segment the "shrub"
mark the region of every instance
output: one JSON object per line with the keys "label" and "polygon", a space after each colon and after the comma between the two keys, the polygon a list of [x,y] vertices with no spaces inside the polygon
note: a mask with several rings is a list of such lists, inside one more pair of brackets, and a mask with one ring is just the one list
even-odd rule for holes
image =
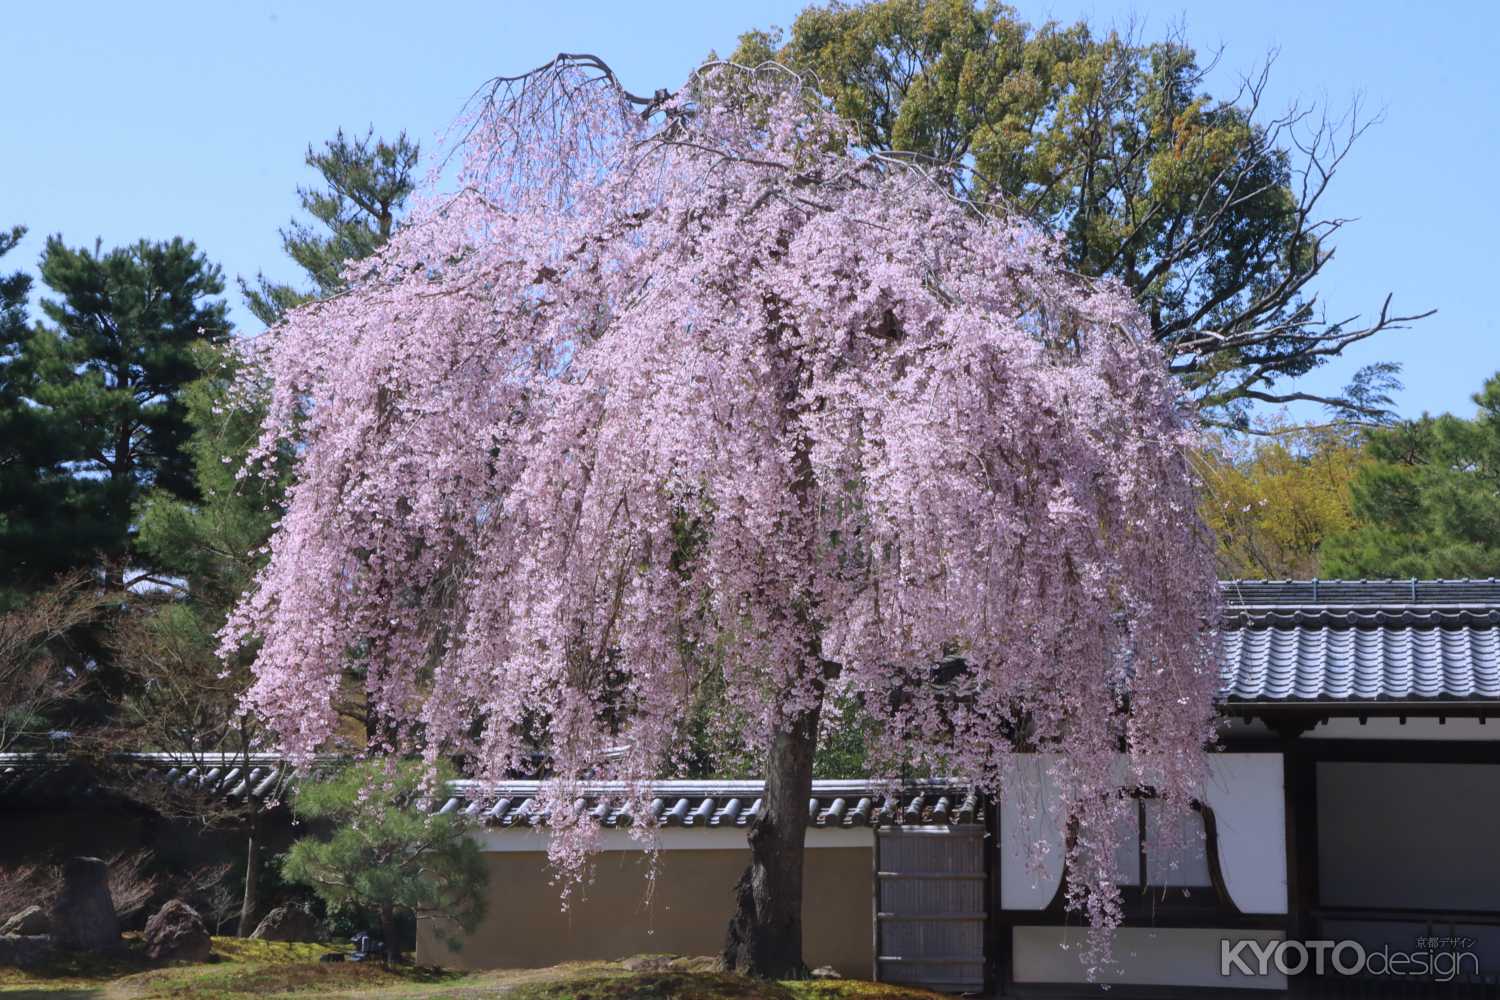
{"label": "shrub", "polygon": [[[484,915],[487,874],[477,845],[466,836],[466,819],[457,815],[435,815],[429,807],[449,775],[444,771],[433,773],[417,762],[393,763],[381,761],[356,764],[326,780],[304,783],[294,797],[293,808],[299,819],[320,821],[334,827],[330,838],[304,837],[293,844],[282,865],[286,880],[309,886],[331,909],[353,907],[378,915],[388,964],[398,956],[396,911],[444,918],[466,931],[472,931]],[[449,940],[450,948],[458,949],[458,939]]]}

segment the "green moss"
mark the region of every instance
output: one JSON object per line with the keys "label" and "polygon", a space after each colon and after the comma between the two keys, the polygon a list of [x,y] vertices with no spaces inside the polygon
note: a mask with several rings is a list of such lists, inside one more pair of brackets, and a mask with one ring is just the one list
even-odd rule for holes
{"label": "green moss", "polygon": [[214,938],[214,959],[204,964],[152,967],[138,939],[129,940],[119,955],[61,955],[44,969],[20,970],[0,968],[0,1000],[105,1000],[162,1000],[191,997],[200,1000],[301,1000],[312,997],[377,998],[384,1000],[480,1000],[496,996],[512,1000],[661,1000],[690,997],[706,1000],[941,1000],[937,993],[852,980],[771,983],[716,971],[710,959],[640,956],[628,963],[578,962],[542,969],[463,973],[407,966],[385,969],[377,963],[323,963],[317,960],[330,946]]}

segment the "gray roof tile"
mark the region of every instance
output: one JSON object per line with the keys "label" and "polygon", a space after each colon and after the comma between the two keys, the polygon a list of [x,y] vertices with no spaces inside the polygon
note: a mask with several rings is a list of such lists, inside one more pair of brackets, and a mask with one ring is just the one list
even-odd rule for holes
{"label": "gray roof tile", "polygon": [[1221,582],[1221,590],[1226,604],[1230,606],[1315,606],[1500,605],[1500,579],[1430,580],[1234,580]]}
{"label": "gray roof tile", "polygon": [[[853,828],[886,825],[967,824],[982,821],[977,793],[947,781],[906,782],[896,794],[882,781],[814,781],[808,826]],[[654,782],[650,812],[663,827],[714,828],[750,826],[763,808],[762,781],[666,781]],[[510,829],[543,826],[549,818],[536,802],[542,786],[536,781],[514,781],[492,784],[462,781],[452,783],[453,796],[439,807],[439,812],[472,811],[478,804],[488,825]],[[636,822],[623,804],[624,786],[605,782],[585,785],[573,807],[607,828],[625,828]]]}
{"label": "gray roof tile", "polygon": [[1336,701],[1340,702],[1500,700],[1500,626],[1492,616],[1414,617],[1393,623],[1365,624],[1356,613],[1341,620],[1323,615],[1293,616],[1288,621],[1277,615],[1246,619],[1222,632],[1221,693],[1230,702]]}

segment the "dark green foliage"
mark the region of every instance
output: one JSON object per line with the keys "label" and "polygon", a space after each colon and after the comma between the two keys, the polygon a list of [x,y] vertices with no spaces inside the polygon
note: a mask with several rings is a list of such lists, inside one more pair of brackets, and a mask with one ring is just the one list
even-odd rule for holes
{"label": "dark green foliage", "polygon": [[1495,375],[1474,398],[1480,410],[1472,420],[1449,415],[1422,418],[1371,434],[1368,450],[1375,461],[1360,470],[1352,484],[1353,504],[1358,526],[1326,543],[1322,569],[1325,576],[1350,578],[1381,577],[1451,578],[1500,576],[1500,375]]}
{"label": "dark green foliage", "polygon": [[323,190],[298,189],[301,206],[313,221],[294,220],[281,234],[284,250],[309,276],[313,288],[304,291],[257,276],[254,288],[241,278],[240,285],[251,311],[268,326],[275,325],[291,307],[333,294],[344,287],[342,272],[346,263],[366,258],[389,239],[402,207],[415,186],[414,172],[420,148],[402,133],[392,142],[374,139],[372,129],[363,137],[349,138],[341,130],[320,151],[309,145],[305,162],[322,176],[326,186]]}
{"label": "dark green foliage", "polygon": [[818,745],[814,758],[813,773],[816,779],[870,778],[878,776],[872,772],[872,748],[883,732],[871,716],[855,698],[842,694],[824,713]]}
{"label": "dark green foliage", "polygon": [[289,476],[290,454],[283,451],[269,477],[246,467],[261,416],[261,401],[238,353],[215,343],[194,346],[195,362],[203,374],[181,392],[192,433],[186,447],[198,496],[192,502],[164,489],[151,490],[137,509],[136,550],[157,575],[174,582],[170,589],[136,594],[115,630],[114,647],[134,682],[119,701],[118,724],[125,729],[112,738],[133,748],[170,753],[190,760],[199,753],[244,752],[257,731],[254,718],[236,711],[248,681],[249,649],[224,662],[218,655],[216,633],[264,560],[263,547],[281,510],[281,499]]}
{"label": "dark green foliage", "polygon": [[32,399],[75,435],[69,443],[70,467],[77,477],[73,488],[84,494],[74,504],[83,537],[111,563],[113,583],[123,583],[123,566],[129,554],[133,507],[145,490],[153,488],[183,499],[197,499],[192,464],[186,448],[191,431],[180,389],[202,373],[195,345],[226,340],[229,332],[224,302],[214,299],[225,288],[219,271],[191,243],[178,238],[163,243],[142,242],[108,251],[68,248],[58,236],[48,239],[40,267],[42,279],[56,297],[42,301],[48,324],[31,335],[22,356],[32,370]]}
{"label": "dark green foliage", "polygon": [[264,561],[262,549],[281,510],[281,502],[290,474],[291,454],[283,449],[273,470],[248,467],[250,451],[257,438],[264,405],[241,357],[230,347],[204,343],[194,348],[194,359],[201,376],[186,386],[181,395],[191,433],[185,449],[191,468],[195,496],[190,502],[171,490],[158,489],[148,493],[138,511],[138,548],[154,567],[184,582],[209,630],[216,631]]}
{"label": "dark green foliage", "polygon": [[[38,350],[40,335],[29,321],[26,305],[32,279],[22,271],[0,276],[0,611],[18,606],[28,592],[39,590],[61,573],[88,562],[92,547],[102,541],[96,520],[86,517],[85,497],[97,490],[90,484],[76,482],[67,469],[80,447],[78,428],[36,402],[43,356]],[[22,226],[0,234],[0,257],[14,248],[26,231]]]}
{"label": "dark green foliage", "polygon": [[1366,419],[1386,415],[1392,366],[1374,366],[1336,397],[1315,397],[1283,386],[1358,340],[1413,318],[1386,314],[1346,324],[1324,322],[1310,284],[1328,260],[1342,219],[1321,217],[1316,205],[1362,127],[1356,107],[1343,121],[1297,109],[1263,114],[1264,73],[1249,79],[1236,94],[1210,96],[1196,53],[1176,36],[1153,42],[1084,24],[1026,23],[1011,7],[974,0],[880,0],[808,7],[787,32],[752,31],[742,36],[733,60],[751,67],[772,58],[806,74],[853,125],[864,148],[915,155],[985,211],[1021,213],[1042,221],[1061,237],[1069,265],[1083,275],[1113,277],[1127,286],[1146,311],[1171,364],[1216,422],[1238,425],[1253,401],[1313,400]]}
{"label": "dark green foliage", "polygon": [[[477,845],[467,837],[463,816],[432,814],[430,800],[441,800],[443,783],[452,776],[446,768],[431,776],[422,763],[374,760],[352,765],[327,780],[311,781],[299,787],[292,807],[299,818],[332,827],[329,840],[307,837],[296,841],[283,862],[284,878],[310,887],[331,908],[353,907],[379,915],[389,957],[394,959],[396,910],[442,918],[438,923],[473,931],[485,914],[487,871]],[[450,938],[450,947],[458,948],[458,941]]]}

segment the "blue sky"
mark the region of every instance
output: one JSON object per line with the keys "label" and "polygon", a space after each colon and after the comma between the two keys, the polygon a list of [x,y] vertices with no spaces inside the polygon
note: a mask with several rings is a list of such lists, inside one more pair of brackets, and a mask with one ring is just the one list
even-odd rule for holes
{"label": "blue sky", "polygon": [[[0,224],[26,223],[32,232],[3,265],[33,267],[45,234],[59,232],[72,244],[187,236],[225,268],[235,322],[256,329],[232,284],[235,275],[298,279],[276,235],[295,209],[295,186],[312,180],[302,162],[304,148],[343,127],[432,138],[482,80],[536,66],[560,50],[600,53],[637,93],[675,85],[710,48],[726,53],[744,28],[789,24],[803,2],[636,4],[556,1],[515,7],[496,2],[334,3],[263,0],[217,3],[140,2],[24,3],[7,8],[0,31]],[[1017,0],[1028,20],[1087,18],[1100,26],[1142,20],[1148,37],[1180,24],[1200,51],[1225,47],[1213,91],[1226,91],[1271,48],[1280,48],[1269,97],[1273,108],[1299,97],[1345,105],[1357,93],[1386,120],[1363,139],[1325,201],[1331,214],[1356,218],[1340,235],[1338,255],[1319,286],[1331,317],[1370,312],[1389,290],[1403,311],[1441,310],[1416,328],[1371,340],[1302,382],[1310,390],[1334,391],[1360,364],[1389,359],[1403,363],[1406,388],[1396,399],[1400,412],[1473,411],[1467,396],[1500,367],[1500,327],[1494,308],[1500,205],[1493,180],[1500,157],[1500,72],[1492,45],[1500,33],[1500,5],[1488,3],[1290,2],[1167,4]]]}

